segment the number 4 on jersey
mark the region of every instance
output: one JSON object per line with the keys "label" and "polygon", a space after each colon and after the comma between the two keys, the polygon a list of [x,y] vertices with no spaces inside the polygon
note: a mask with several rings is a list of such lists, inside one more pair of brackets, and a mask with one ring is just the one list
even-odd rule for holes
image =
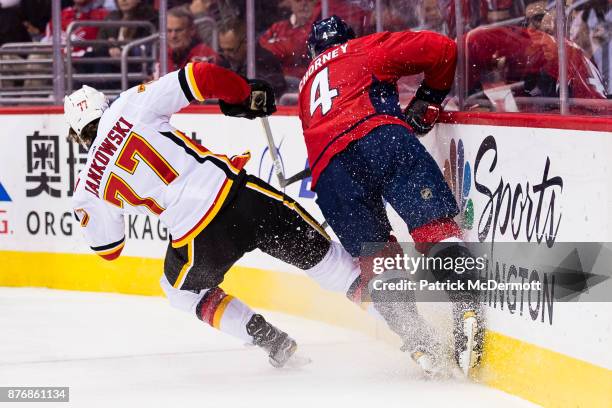
{"label": "number 4 on jersey", "polygon": [[326,115],[330,110],[332,106],[332,99],[338,95],[338,91],[335,89],[330,89],[329,84],[329,79],[328,68],[326,67],[316,75],[311,86],[310,99],[310,112],[312,117],[320,104],[322,115]]}

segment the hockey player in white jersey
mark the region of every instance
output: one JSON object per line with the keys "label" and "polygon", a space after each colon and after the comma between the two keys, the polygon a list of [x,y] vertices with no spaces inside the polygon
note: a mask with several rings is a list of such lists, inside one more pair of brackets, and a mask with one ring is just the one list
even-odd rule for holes
{"label": "hockey player in white jersey", "polygon": [[97,254],[108,260],[119,257],[125,242],[125,214],[154,214],[169,229],[171,236],[166,255],[161,285],[173,306],[196,315],[199,319],[224,332],[265,349],[273,366],[283,366],[296,350],[296,342],[238,299],[226,293],[219,287],[225,274],[240,257],[256,248],[304,270],[325,289],[346,293],[359,276],[360,268],[339,243],[332,242],[316,221],[294,200],[243,170],[249,154],[230,158],[216,154],[195,143],[168,122],[171,115],[195,100],[218,97],[223,113],[252,119],[275,112],[273,91],[264,81],[246,81],[231,71],[206,63],[192,63],[153,82],[126,90],[110,107],[104,94],[86,86],[65,98],[65,115],[70,127],[69,138],[89,148],[87,164],[79,176],[74,195],[74,211],[88,243]]}

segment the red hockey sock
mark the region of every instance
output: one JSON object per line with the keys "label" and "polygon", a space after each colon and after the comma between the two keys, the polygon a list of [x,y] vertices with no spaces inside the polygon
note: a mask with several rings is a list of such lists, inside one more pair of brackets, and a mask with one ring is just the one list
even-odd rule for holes
{"label": "red hockey sock", "polygon": [[372,256],[359,257],[359,262],[361,273],[359,277],[352,284],[347,293],[347,297],[352,301],[358,305],[364,302],[370,302],[370,297],[367,288],[369,283],[374,276],[374,258],[395,258],[396,255],[402,255],[403,251],[395,236],[390,235],[387,243],[385,243],[383,248]]}
{"label": "red hockey sock", "polygon": [[203,321],[214,327],[215,314],[217,314],[220,310],[220,305],[227,303],[227,301],[231,300],[221,288],[216,287],[209,290],[200,301],[196,309],[197,317]]}
{"label": "red hockey sock", "polygon": [[459,239],[463,239],[461,230],[457,223],[451,218],[442,218],[416,228],[409,232],[410,233],[415,243],[415,248],[421,253],[426,254],[433,245],[441,241],[454,237]]}

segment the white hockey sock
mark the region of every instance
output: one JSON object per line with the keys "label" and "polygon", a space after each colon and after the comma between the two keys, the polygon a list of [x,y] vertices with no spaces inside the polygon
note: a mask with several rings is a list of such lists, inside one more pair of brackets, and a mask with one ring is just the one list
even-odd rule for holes
{"label": "white hockey sock", "polygon": [[246,326],[255,312],[237,298],[228,295],[230,299],[226,305],[224,310],[218,312],[220,316],[217,325],[213,324],[213,326],[223,332],[238,338],[248,343],[253,343],[253,338],[246,332]]}
{"label": "white hockey sock", "polygon": [[349,289],[351,285],[360,274],[360,269],[358,264],[342,246],[340,243],[331,241],[329,250],[323,259],[315,266],[305,271],[307,275],[317,282],[324,289],[345,294]]}

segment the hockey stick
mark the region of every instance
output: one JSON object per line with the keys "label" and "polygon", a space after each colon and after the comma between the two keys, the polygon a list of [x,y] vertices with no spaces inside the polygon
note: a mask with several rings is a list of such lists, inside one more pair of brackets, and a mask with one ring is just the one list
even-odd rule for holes
{"label": "hockey stick", "polygon": [[305,169],[286,179],[285,182],[285,186],[287,186],[293,183],[304,179],[310,176],[311,176],[311,169],[309,168],[305,168]]}
{"label": "hockey stick", "polygon": [[[271,130],[269,122],[267,117],[261,117],[261,121],[266,137],[269,151],[273,161],[273,167],[281,188],[283,188],[295,182],[303,179],[311,175],[311,169],[307,168],[286,179],[283,172],[281,163]],[[329,225],[325,220],[321,225],[325,229]]]}
{"label": "hockey stick", "polygon": [[272,158],[273,162],[274,171],[278,179],[281,188],[285,188],[287,186],[310,176],[312,171],[308,168],[307,168],[288,178],[285,177],[282,167],[282,163],[278,154],[273,135],[272,134],[270,125],[267,117],[260,118],[264,129],[270,154]]}
{"label": "hockey stick", "polygon": [[278,179],[281,188],[284,188],[286,185],[286,179],[285,179],[280,158],[277,152],[277,149],[275,145],[269,122],[267,117],[260,117],[262,123],[267,140],[269,151],[273,161],[273,165],[274,171]]}

